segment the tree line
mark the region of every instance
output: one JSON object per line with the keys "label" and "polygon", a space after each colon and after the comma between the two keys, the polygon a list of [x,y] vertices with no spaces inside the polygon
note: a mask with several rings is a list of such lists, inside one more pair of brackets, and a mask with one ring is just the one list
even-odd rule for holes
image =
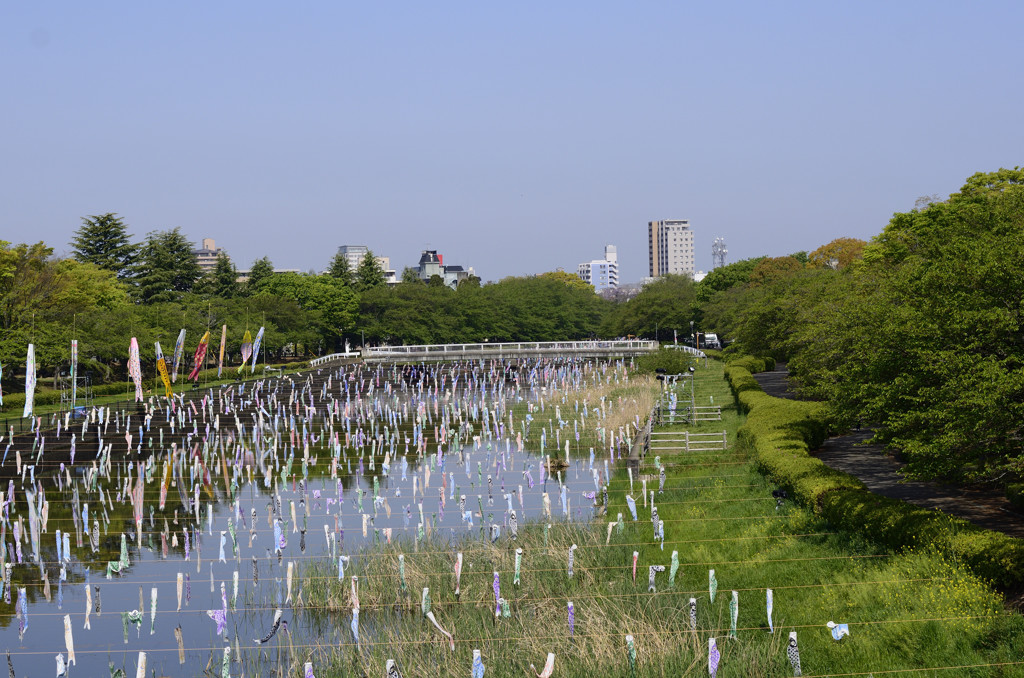
{"label": "tree line", "polygon": [[264,352],[270,362],[336,352],[348,345],[580,340],[624,336],[671,339],[673,328],[686,335],[695,312],[696,287],[687,276],[670,276],[645,287],[641,294],[624,304],[606,300],[575,275],[556,270],[535,276],[511,277],[484,286],[475,276],[451,289],[439,278],[421,282],[413,268],[405,270],[399,285],[385,285],[384,274],[371,251],[354,270],[344,256],[337,254],[322,273],[276,273],[268,256],[256,261],[242,284],[232,261],[222,252],[213,271],[203,274],[193,254],[195,247],[178,229],[150,232],[141,242],[133,243],[123,218],[110,213],[83,218],[71,241],[70,257],[60,258],[46,243],[16,244],[0,241],[0,367],[4,368],[1,386],[10,392],[24,374],[26,344],[33,343],[41,376],[68,371],[71,339],[79,340],[80,373],[91,373],[94,382],[125,379],[128,338],[138,338],[144,366],[153,367],[155,341],[169,354],[180,329],[186,329],[186,353],[190,356],[201,334],[211,329],[210,356],[218,351],[220,326],[227,324],[226,363],[239,364],[243,331],[265,327]]}
{"label": "tree line", "polygon": [[827,401],[837,425],[870,424],[877,427],[876,439],[900,450],[912,475],[927,478],[1012,485],[1024,480],[1024,325],[1024,168],[975,174],[949,199],[922,198],[912,210],[896,214],[871,242],[842,239],[808,255],[748,260],[714,271],[701,289],[704,320],[735,340],[737,349],[786,361],[795,383],[804,396]]}

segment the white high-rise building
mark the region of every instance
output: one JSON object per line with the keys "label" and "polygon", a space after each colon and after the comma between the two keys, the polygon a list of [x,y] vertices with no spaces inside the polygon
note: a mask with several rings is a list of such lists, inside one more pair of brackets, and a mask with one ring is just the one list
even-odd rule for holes
{"label": "white high-rise building", "polygon": [[655,278],[669,274],[684,274],[692,276],[695,274],[693,233],[687,220],[665,220],[649,222],[649,276]]}
{"label": "white high-rise building", "polygon": [[593,285],[596,291],[611,288],[618,288],[619,282],[617,260],[617,248],[613,245],[606,245],[604,251],[604,258],[579,264],[577,273],[579,277],[589,284]]}

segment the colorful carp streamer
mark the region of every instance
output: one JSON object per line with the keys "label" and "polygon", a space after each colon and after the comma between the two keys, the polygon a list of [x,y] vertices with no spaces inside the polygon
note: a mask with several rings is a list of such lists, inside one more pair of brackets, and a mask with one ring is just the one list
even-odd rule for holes
{"label": "colorful carp streamer", "polygon": [[844,636],[849,635],[849,631],[848,624],[839,624],[829,621],[826,625],[830,630],[833,639],[837,641],[841,640]]}
{"label": "colorful carp streamer", "polygon": [[770,633],[774,633],[772,614],[773,610],[773,590],[769,588],[766,591],[766,601],[767,619],[770,631]]}
{"label": "colorful carp streamer", "polygon": [[532,673],[536,674],[537,678],[548,678],[552,675],[554,666],[555,654],[549,652],[543,668],[541,672],[537,672],[535,667],[531,662],[530,667]]}
{"label": "colorful carp streamer", "polygon": [[678,571],[679,567],[679,560],[678,551],[673,551],[671,555],[671,562],[669,572],[669,582],[670,586],[674,586],[675,582],[676,575]]}
{"label": "colorful carp streamer", "polygon": [[689,598],[689,621],[691,630],[696,630],[697,624],[697,603],[696,598]]}
{"label": "colorful carp streamer", "polygon": [[515,566],[514,579],[513,583],[516,587],[520,585],[520,575],[522,556],[523,552],[522,548],[517,548],[515,554]]}
{"label": "colorful carp streamer", "polygon": [[709,588],[710,602],[713,603],[718,589],[718,585],[714,569],[709,569]]}
{"label": "colorful carp streamer", "polygon": [[789,635],[789,640],[787,648],[787,655],[794,671],[794,676],[798,677],[802,676],[801,666],[797,638],[797,632],[793,631]]}
{"label": "colorful carp streamer", "polygon": [[188,377],[188,379],[198,382],[199,373],[206,356],[210,335],[208,329],[201,338],[198,345],[193,358],[193,368]]}
{"label": "colorful carp streamer", "polygon": [[129,353],[128,370],[135,387],[135,401],[140,402],[143,400],[142,379],[139,346],[136,338],[132,337],[130,341]]}
{"label": "colorful carp streamer", "polygon": [[171,378],[172,382],[176,382],[176,379],[181,360],[183,354],[186,331],[185,329],[181,329],[178,337],[175,346],[172,362]]}
{"label": "colorful carp streamer", "polygon": [[631,678],[635,678],[636,676],[637,655],[633,635],[626,635],[625,639],[627,648],[627,657],[629,668]]}
{"label": "colorful carp streamer", "polygon": [[63,619],[64,625],[64,633],[66,646],[68,657],[68,665],[76,665],[76,661],[71,621],[70,614],[65,614]]}
{"label": "colorful carp streamer", "polygon": [[227,602],[225,585],[222,581],[221,585],[222,609],[207,610],[207,614],[216,624],[216,634],[221,635],[226,632],[227,616]]}
{"label": "colorful carp streamer", "polygon": [[655,581],[656,574],[659,572],[664,572],[666,568],[662,565],[653,565],[649,567],[649,583],[648,592],[656,592]]}
{"label": "colorful carp streamer", "polygon": [[388,659],[386,663],[386,678],[403,678],[403,677],[397,666],[396,662],[392,659]]}
{"label": "colorful carp streamer", "polygon": [[628,495],[626,497],[627,504],[634,522],[638,520],[637,509],[635,500],[632,496]]}
{"label": "colorful carp streamer", "polygon": [[738,592],[734,590],[732,593],[732,597],[729,604],[730,620],[730,625],[729,638],[737,638],[738,608]]}
{"label": "colorful carp streamer", "polygon": [[19,621],[19,639],[23,640],[24,634],[27,631],[29,624],[27,612],[27,604],[26,589],[19,586],[16,607],[17,617]]}
{"label": "colorful carp streamer", "polygon": [[178,647],[179,663],[182,666],[185,662],[185,654],[182,630],[179,624],[174,631],[175,636]]}
{"label": "colorful carp streamer", "polygon": [[255,373],[256,365],[259,359],[259,350],[263,339],[265,328],[261,326],[253,343],[252,352],[253,352],[251,372]]}
{"label": "colorful carp streamer", "polygon": [[571,637],[574,637],[575,616],[574,611],[574,606],[572,601],[568,601],[567,605],[568,619],[568,623]]}
{"label": "colorful carp streamer", "polygon": [[568,578],[572,579],[574,574],[574,552],[579,547],[575,544],[572,544],[568,551],[568,562],[567,566],[568,574]]}
{"label": "colorful carp streamer", "polygon": [[30,343],[27,348],[26,367],[25,390],[25,402],[24,406],[23,417],[28,417],[32,415],[34,402],[34,393],[36,382],[36,370],[34,344]]}
{"label": "colorful carp streamer", "polygon": [[252,354],[252,341],[251,334],[248,329],[244,332],[241,348],[242,362],[239,368],[239,373],[243,370],[249,359]]}
{"label": "colorful carp streamer", "polygon": [[[471,678],[484,678],[485,668],[486,668],[482,662],[480,650],[475,648],[473,651],[473,659],[471,673]],[[387,678],[391,678],[391,674],[389,673]]]}
{"label": "colorful carp streamer", "polygon": [[173,396],[170,377],[160,343],[155,341],[155,350],[157,370],[165,387],[165,397],[170,398]]}
{"label": "colorful carp streamer", "polygon": [[227,325],[225,323],[222,327],[222,334],[219,352],[218,367],[218,380],[222,375],[226,344]]}
{"label": "colorful carp streamer", "polygon": [[427,617],[432,623],[443,635],[447,637],[449,641],[450,651],[454,652],[455,649],[453,636],[443,628],[441,626],[436,619],[432,611],[427,613]]}
{"label": "colorful carp streamer", "polygon": [[146,653],[140,650],[138,659],[137,668],[136,678],[145,678],[146,674],[147,658]]}
{"label": "colorful carp streamer", "polygon": [[720,655],[715,638],[709,638],[708,643],[708,667],[710,678],[716,678],[720,660]]}
{"label": "colorful carp streamer", "polygon": [[[304,671],[303,678],[315,678],[312,666],[312,662],[305,662],[304,667]],[[223,678],[228,678],[228,674]]]}
{"label": "colorful carp streamer", "polygon": [[[72,411],[75,409],[77,397],[78,356],[78,340],[71,340],[71,363],[70,374],[72,390],[71,401],[71,407]],[[2,394],[0,394],[0,405],[2,405]],[[3,370],[0,370],[1,375]]]}
{"label": "colorful carp streamer", "polygon": [[280,626],[283,612],[279,607],[275,612],[272,627],[268,633],[263,638],[254,640],[259,644],[264,644],[270,641],[276,634]]}
{"label": "colorful carp streamer", "polygon": [[495,614],[497,618],[500,614],[500,608],[499,599],[501,598],[500,593],[500,587],[499,574],[496,570],[493,573],[493,589],[495,600],[496,607]]}

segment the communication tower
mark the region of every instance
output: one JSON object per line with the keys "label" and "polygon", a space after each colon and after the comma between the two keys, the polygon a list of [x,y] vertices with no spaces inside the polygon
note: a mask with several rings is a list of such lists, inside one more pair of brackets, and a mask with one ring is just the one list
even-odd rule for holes
{"label": "communication tower", "polygon": [[724,239],[720,237],[715,239],[712,246],[713,264],[713,269],[716,268],[726,266],[726,256],[728,253]]}

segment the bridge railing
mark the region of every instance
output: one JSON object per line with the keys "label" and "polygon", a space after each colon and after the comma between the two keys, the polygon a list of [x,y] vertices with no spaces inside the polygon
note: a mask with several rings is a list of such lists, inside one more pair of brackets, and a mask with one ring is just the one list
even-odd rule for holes
{"label": "bridge railing", "polygon": [[657,350],[658,346],[657,342],[644,340],[623,340],[615,341],[522,342],[481,343],[463,344],[415,345],[380,346],[364,348],[362,352],[364,359],[426,356],[479,354],[484,355],[505,355],[564,352],[569,353],[640,353]]}
{"label": "bridge railing", "polygon": [[314,367],[336,360],[348,358],[356,358],[360,356],[359,352],[352,351],[345,353],[335,353],[326,355],[311,359],[309,362],[310,366]]}

